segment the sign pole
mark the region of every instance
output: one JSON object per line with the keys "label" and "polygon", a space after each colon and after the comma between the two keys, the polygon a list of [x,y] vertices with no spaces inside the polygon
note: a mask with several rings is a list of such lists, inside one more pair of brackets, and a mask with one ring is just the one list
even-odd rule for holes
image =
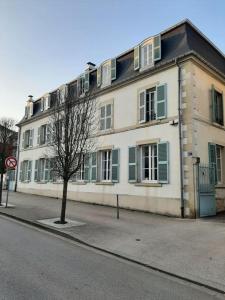
{"label": "sign pole", "polygon": [[7,186],[6,203],[5,208],[9,207],[8,206],[9,189],[10,178],[9,177],[9,170],[15,170],[15,169],[17,165],[17,160],[14,156],[10,156],[5,159],[5,166],[7,169]]}
{"label": "sign pole", "polygon": [[5,208],[9,207],[8,206],[8,202],[9,192],[9,180],[8,169],[7,171],[7,188],[6,201]]}

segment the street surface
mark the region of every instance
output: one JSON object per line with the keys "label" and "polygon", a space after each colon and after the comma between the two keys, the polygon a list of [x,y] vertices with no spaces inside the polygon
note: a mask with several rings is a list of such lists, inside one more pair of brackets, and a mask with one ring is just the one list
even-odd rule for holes
{"label": "street surface", "polygon": [[137,300],[166,299],[164,300],[188,299],[193,300],[224,299],[224,296],[220,295],[208,290],[144,268],[139,266],[96,251],[56,236],[1,216],[0,219],[0,299],[5,300],[58,299],[95,300],[122,299]]}

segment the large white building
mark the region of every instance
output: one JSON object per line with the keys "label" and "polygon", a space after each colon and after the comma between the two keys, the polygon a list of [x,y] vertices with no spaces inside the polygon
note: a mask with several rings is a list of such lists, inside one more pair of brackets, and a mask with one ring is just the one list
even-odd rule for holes
{"label": "large white building", "polygon": [[[45,157],[48,138],[47,125],[52,106],[59,93],[63,94],[66,88],[71,89],[77,97],[85,97],[86,92],[94,93],[100,108],[100,121],[96,152],[92,153],[90,161],[69,184],[68,198],[81,201],[116,206],[116,194],[119,194],[121,207],[169,215],[191,217],[209,215],[225,208],[225,150],[225,135],[223,101],[223,94],[225,90],[225,57],[190,21],[186,20],[170,28],[145,40],[138,45],[114,58],[107,60],[97,67],[90,63],[84,73],[72,81],[44,95],[36,100],[31,98],[27,101],[25,116],[18,125],[20,130],[19,171],[18,191],[61,198],[62,192],[62,182],[53,180],[51,174],[52,160]],[[210,179],[211,166],[215,184]],[[198,165],[199,160],[208,166]]]}

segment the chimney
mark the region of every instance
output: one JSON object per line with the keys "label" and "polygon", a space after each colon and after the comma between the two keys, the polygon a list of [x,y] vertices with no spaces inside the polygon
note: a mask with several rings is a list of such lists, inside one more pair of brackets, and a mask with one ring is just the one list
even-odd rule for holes
{"label": "chimney", "polygon": [[31,102],[33,102],[33,96],[31,95],[28,96],[28,101]]}
{"label": "chimney", "polygon": [[86,67],[86,72],[87,70],[91,70],[95,69],[96,64],[95,66],[95,64],[91,62],[87,62]]}

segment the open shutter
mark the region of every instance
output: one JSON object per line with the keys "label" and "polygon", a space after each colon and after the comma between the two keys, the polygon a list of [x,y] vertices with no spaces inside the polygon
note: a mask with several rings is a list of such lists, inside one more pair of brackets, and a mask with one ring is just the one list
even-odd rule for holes
{"label": "open shutter", "polygon": [[212,85],[211,90],[211,110],[212,122],[216,122],[216,95],[214,85]]}
{"label": "open shutter", "polygon": [[23,162],[20,162],[20,167],[19,180],[22,181],[23,181],[22,175],[24,174],[22,174],[23,168]]}
{"label": "open shutter", "polygon": [[135,146],[133,147],[129,147],[128,150],[128,181],[131,182],[136,182],[137,180],[137,150]]}
{"label": "open shutter", "polygon": [[45,99],[41,98],[41,111],[45,110],[44,109],[44,100]]}
{"label": "open shutter", "polygon": [[134,49],[134,70],[138,70],[140,66],[140,47],[138,46],[137,45]]}
{"label": "open shutter", "polygon": [[97,86],[100,87],[102,82],[102,70],[101,66],[97,68]]}
{"label": "open shutter", "polygon": [[208,145],[209,162],[209,166],[213,168],[213,176],[210,176],[213,178],[210,178],[210,182],[213,183],[217,184],[217,172],[216,155],[216,144],[210,143]]}
{"label": "open shutter", "polygon": [[25,132],[23,132],[22,135],[22,147],[24,150],[25,144]]}
{"label": "open shutter", "polygon": [[119,164],[120,156],[119,158],[120,153],[119,149],[113,149],[112,152],[112,182],[119,182]]}
{"label": "open shutter", "polygon": [[154,61],[160,60],[161,58],[161,37],[162,36],[158,35],[156,36],[155,36],[153,40],[154,56]]}
{"label": "open shutter", "polygon": [[95,152],[91,154],[91,181],[95,182],[97,179],[97,153]]}
{"label": "open shutter", "polygon": [[38,165],[39,161],[37,160],[35,160],[35,165],[34,176],[34,180],[36,183],[39,179],[38,178]]}
{"label": "open shutter", "polygon": [[47,108],[49,109],[51,105],[51,97],[50,93],[47,97]]}
{"label": "open shutter", "polygon": [[32,171],[32,161],[28,161],[28,167],[27,180],[30,181],[31,181]]}
{"label": "open shutter", "polygon": [[159,182],[164,183],[168,183],[169,179],[168,177],[169,177],[168,161],[169,157],[168,152],[169,151],[168,142],[163,142],[158,144],[158,178]]}
{"label": "open shutter", "polygon": [[90,78],[89,72],[86,72],[85,75],[84,87],[84,91],[87,92],[89,91],[89,76]]}
{"label": "open shutter", "polygon": [[49,180],[49,175],[50,167],[50,163],[49,159],[45,159],[44,175],[44,180],[47,181]]}
{"label": "open shutter", "polygon": [[159,119],[166,118],[167,114],[167,85],[165,84],[163,85],[161,85],[157,86],[157,119]]}
{"label": "open shutter", "polygon": [[90,157],[89,155],[85,155],[84,160],[84,181],[89,181],[90,178],[89,177],[90,161]]}
{"label": "open shutter", "polygon": [[146,91],[141,91],[139,94],[139,123],[143,123],[146,122]]}
{"label": "open shutter", "polygon": [[116,78],[116,58],[112,59],[111,60],[111,80],[115,80]]}
{"label": "open shutter", "polygon": [[37,141],[37,145],[40,145],[40,132],[41,128],[39,127],[38,126],[38,130]]}
{"label": "open shutter", "polygon": [[29,140],[29,146],[32,147],[33,147],[33,141],[34,133],[34,129],[32,129],[31,131],[30,129]]}

